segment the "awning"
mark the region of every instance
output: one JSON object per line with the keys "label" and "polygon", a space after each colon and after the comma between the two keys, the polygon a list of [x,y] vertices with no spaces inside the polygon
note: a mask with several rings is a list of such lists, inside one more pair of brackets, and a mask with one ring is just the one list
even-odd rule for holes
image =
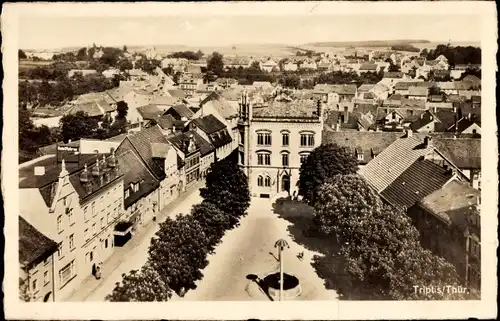
{"label": "awning", "polygon": [[129,233],[130,233],[133,228],[133,224],[130,222],[121,222],[117,224],[114,229],[114,235],[117,236],[125,236]]}

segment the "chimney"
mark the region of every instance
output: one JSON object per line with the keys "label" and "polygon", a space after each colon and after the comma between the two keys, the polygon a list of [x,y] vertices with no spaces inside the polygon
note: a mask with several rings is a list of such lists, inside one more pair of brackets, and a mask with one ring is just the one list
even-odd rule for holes
{"label": "chimney", "polygon": [[407,131],[407,137],[409,138],[413,136],[413,132],[411,128],[408,128]]}
{"label": "chimney", "polygon": [[38,166],[34,167],[34,175],[37,176],[41,176],[45,175],[45,167],[43,166]]}
{"label": "chimney", "polygon": [[437,108],[438,107],[434,106],[434,113],[437,113]]}
{"label": "chimney", "polygon": [[424,115],[424,113],[422,113],[420,118],[423,119]]}
{"label": "chimney", "polygon": [[425,136],[424,139],[424,143],[425,147],[431,147],[433,146],[432,141],[432,137],[428,136]]}
{"label": "chimney", "polygon": [[472,120],[472,114],[470,113],[468,113],[468,119],[471,120]]}
{"label": "chimney", "polygon": [[340,124],[340,118],[336,125],[336,131],[339,132],[340,130],[341,125]]}

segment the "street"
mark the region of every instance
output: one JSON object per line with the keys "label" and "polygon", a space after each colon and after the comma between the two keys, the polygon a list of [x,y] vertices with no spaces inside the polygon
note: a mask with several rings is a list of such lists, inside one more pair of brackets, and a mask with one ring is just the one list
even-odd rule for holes
{"label": "street", "polygon": [[[117,247],[111,257],[103,264],[103,274],[101,280],[96,280],[95,277],[91,276],[84,280],[81,285],[66,301],[104,301],[105,297],[112,292],[117,282],[121,281],[123,273],[127,273],[131,270],[135,269],[139,269],[146,263],[151,238],[152,238],[160,226],[155,222],[150,222],[136,233],[123,247]],[[188,214],[192,206],[200,203],[202,199],[199,194],[199,188],[204,187],[204,182],[200,182],[164,208],[161,213],[157,216],[159,222],[163,221],[167,216],[173,217],[180,213],[184,214]]]}
{"label": "street", "polygon": [[[310,259],[315,253],[307,250],[293,241],[287,230],[288,222],[272,212],[272,201],[266,199],[252,198],[248,215],[242,219],[239,227],[226,233],[213,255],[209,256],[209,265],[203,270],[204,278],[197,283],[197,289],[188,292],[182,300],[222,300],[226,301],[247,300],[270,300],[267,296],[260,291],[256,283],[247,279],[247,275],[254,274],[261,278],[270,273],[279,271],[279,264],[276,258],[278,254],[274,246],[275,242],[281,238],[285,239],[291,247],[283,252],[285,273],[292,274],[299,278],[302,289],[301,300],[334,300],[338,297],[335,291],[325,289],[323,280],[318,277],[310,263]],[[302,261],[297,256],[301,252],[305,252]]]}

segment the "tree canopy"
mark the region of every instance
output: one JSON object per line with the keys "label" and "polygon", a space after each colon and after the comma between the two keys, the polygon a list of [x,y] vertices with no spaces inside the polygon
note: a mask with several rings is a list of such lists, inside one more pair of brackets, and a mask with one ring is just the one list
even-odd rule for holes
{"label": "tree canopy", "polygon": [[81,138],[90,137],[94,134],[98,127],[98,123],[96,119],[89,117],[88,114],[81,111],[79,111],[74,114],[68,114],[62,117],[60,120],[61,133],[64,141],[66,142],[69,140],[77,140]]}
{"label": "tree canopy", "polygon": [[215,52],[214,51],[208,60],[207,65],[207,69],[217,75],[221,75],[224,69],[224,65],[223,58],[222,54]]}
{"label": "tree canopy", "polygon": [[212,203],[221,210],[229,215],[228,220],[231,227],[237,224],[239,220],[245,213],[249,206],[250,200],[248,179],[235,162],[225,159],[211,164],[210,170],[206,177],[206,187],[200,189],[200,196],[207,202]]}
{"label": "tree canopy", "polygon": [[184,58],[190,60],[197,60],[201,59],[204,55],[202,51],[200,50],[196,51],[198,52],[188,51],[181,51],[172,53],[167,56],[169,58]]}
{"label": "tree canopy", "polygon": [[461,46],[454,47],[449,45],[440,44],[436,48],[429,51],[426,58],[429,60],[433,60],[442,55],[447,58],[449,64],[452,66],[459,64],[481,64],[481,48],[477,47],[469,46],[465,47]]}
{"label": "tree canopy", "polygon": [[197,220],[206,232],[208,239],[208,245],[212,251],[220,241],[224,234],[227,229],[231,228],[231,227],[227,218],[227,214],[218,208],[215,204],[205,201],[194,206],[191,211],[193,218]]}
{"label": "tree canopy", "polygon": [[[342,261],[344,271],[348,277],[349,291],[357,291],[361,289],[371,289],[378,299],[436,299],[440,295],[415,292],[414,285],[425,286],[440,284],[459,285],[458,277],[454,266],[421,247],[418,232],[407,215],[399,209],[384,204],[380,198],[361,177],[356,174],[350,175],[339,175],[329,178],[318,190],[317,200],[314,205],[315,211],[315,220],[319,230],[333,237],[339,248],[338,261]],[[459,295],[450,295],[445,298],[459,298]]]}
{"label": "tree canopy", "polygon": [[160,229],[151,240],[151,244],[148,251],[149,255],[149,261],[151,265],[163,280],[168,280],[170,286],[176,293],[180,293],[182,288],[191,289],[195,288],[195,281],[200,280],[203,276],[200,270],[206,267],[208,263],[206,257],[209,250],[208,237],[201,224],[194,217],[187,215],[179,215],[174,219],[168,218],[162,223],[160,223]]}
{"label": "tree canopy", "polygon": [[148,264],[147,264],[139,270],[133,270],[126,274],[122,274],[122,280],[116,283],[112,293],[106,296],[106,301],[117,302],[150,302],[167,301],[171,298],[172,292],[168,285],[168,281],[158,275],[157,271]]}
{"label": "tree canopy", "polygon": [[18,59],[27,59],[27,57],[24,51],[20,49],[18,51]]}
{"label": "tree canopy", "polygon": [[304,200],[310,204],[314,204],[315,199],[317,194],[317,190],[328,178],[333,177],[339,174],[352,174],[357,172],[358,166],[356,158],[343,147],[339,146],[334,143],[322,145],[314,149],[301,166],[299,177],[299,194],[302,195]]}

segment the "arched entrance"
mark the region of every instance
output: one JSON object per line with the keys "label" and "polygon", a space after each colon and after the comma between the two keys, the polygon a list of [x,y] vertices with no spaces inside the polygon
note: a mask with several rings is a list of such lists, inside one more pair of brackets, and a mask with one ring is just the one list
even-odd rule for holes
{"label": "arched entrance", "polygon": [[281,179],[281,190],[283,191],[287,191],[285,192],[290,193],[290,177],[287,175],[283,175]]}

